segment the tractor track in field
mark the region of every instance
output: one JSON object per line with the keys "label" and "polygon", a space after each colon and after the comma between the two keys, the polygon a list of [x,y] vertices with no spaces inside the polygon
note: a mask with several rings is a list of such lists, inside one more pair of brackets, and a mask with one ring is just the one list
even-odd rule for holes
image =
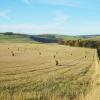
{"label": "tractor track in field", "polygon": [[[26,71],[19,72],[20,71],[20,69],[19,70],[16,70],[16,72],[13,73],[9,73],[9,71],[7,70],[7,74],[6,74],[6,72],[2,72],[4,75],[16,75],[17,74],[27,73],[27,72],[36,72],[36,71],[41,71],[46,69],[57,68],[58,69],[57,66],[53,66],[53,67],[50,66],[50,67],[45,67],[45,68],[42,68],[40,67],[40,68],[39,67],[36,67],[33,69],[33,67],[30,68],[28,68],[28,71],[27,68],[22,70],[26,70]],[[59,65],[58,67],[60,66],[65,66],[65,68],[71,67],[71,66],[75,66],[82,62],[80,62],[82,60],[83,61],[87,60],[84,57],[81,57],[77,59],[74,59],[68,62],[66,62],[66,64],[61,64],[61,65]],[[47,61],[47,62],[42,62],[42,63],[39,63],[39,65],[42,65],[47,63],[47,64],[50,63],[50,61]],[[35,64],[34,66],[39,66]],[[38,70],[37,68],[39,68]],[[64,67],[61,67],[64,68]],[[77,62],[77,61],[79,61]],[[84,59],[84,60],[83,59]],[[36,69],[35,68],[36,68]],[[17,73],[16,73],[17,72]]]}
{"label": "tractor track in field", "polygon": [[86,97],[81,100],[100,100],[100,60],[97,59],[97,61],[95,61],[96,67],[95,65],[96,69],[96,77],[97,79],[93,88],[90,93],[85,96]]}

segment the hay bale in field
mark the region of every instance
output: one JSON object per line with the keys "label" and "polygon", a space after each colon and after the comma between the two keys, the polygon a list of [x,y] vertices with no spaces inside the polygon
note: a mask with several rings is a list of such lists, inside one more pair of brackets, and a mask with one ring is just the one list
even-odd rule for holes
{"label": "hay bale in field", "polygon": [[59,64],[58,60],[55,60],[56,65],[58,66]]}
{"label": "hay bale in field", "polygon": [[14,52],[12,50],[11,52],[12,56],[15,56]]}
{"label": "hay bale in field", "polygon": [[57,56],[54,55],[53,57],[55,58]]}
{"label": "hay bale in field", "polygon": [[39,56],[40,55],[43,53],[39,52]]}

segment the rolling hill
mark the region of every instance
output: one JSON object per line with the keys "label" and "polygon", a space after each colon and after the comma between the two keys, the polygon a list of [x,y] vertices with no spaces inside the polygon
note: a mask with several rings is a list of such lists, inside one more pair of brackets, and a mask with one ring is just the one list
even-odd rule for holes
{"label": "rolling hill", "polygon": [[20,42],[18,43],[23,42],[36,42],[51,43],[57,43],[58,41],[65,40],[80,40],[78,39],[85,40],[93,40],[100,41],[100,35],[89,35],[75,36],[63,35],[51,34],[47,34],[35,35],[21,34],[17,33],[7,32],[5,33],[0,33],[0,42]]}

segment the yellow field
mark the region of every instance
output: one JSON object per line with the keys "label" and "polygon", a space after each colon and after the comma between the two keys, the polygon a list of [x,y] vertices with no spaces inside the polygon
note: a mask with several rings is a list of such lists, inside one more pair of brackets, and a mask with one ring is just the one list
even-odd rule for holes
{"label": "yellow field", "polygon": [[[15,43],[9,44],[11,43],[7,44],[0,44],[0,100],[74,100],[79,99],[80,96],[85,96],[91,89],[95,79],[96,69],[95,65],[96,57],[96,50],[94,49],[76,48],[70,47],[54,44],[37,44],[19,43]],[[56,60],[58,63],[58,65],[56,65]]]}

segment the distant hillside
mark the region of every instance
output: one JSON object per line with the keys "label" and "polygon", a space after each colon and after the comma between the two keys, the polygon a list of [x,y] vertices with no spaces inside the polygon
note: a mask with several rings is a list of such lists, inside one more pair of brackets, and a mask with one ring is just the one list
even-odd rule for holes
{"label": "distant hillside", "polygon": [[48,43],[57,43],[58,41],[58,39],[55,39],[57,38],[53,35],[31,35],[30,37],[31,39],[39,42]]}
{"label": "distant hillside", "polygon": [[69,40],[80,39],[78,37],[74,36],[61,35],[57,35],[53,34],[54,35],[49,34],[35,35],[29,35],[16,33],[8,32],[4,33],[0,33],[0,42],[36,42],[51,43],[58,43],[58,41],[63,40]]}
{"label": "distant hillside", "polygon": [[100,40],[100,35],[77,35],[75,36],[65,35],[51,34],[43,34],[41,35],[36,35],[37,37],[50,39],[55,40],[59,40],[57,41],[62,40],[80,40],[78,39],[85,40]]}
{"label": "distant hillside", "polygon": [[5,33],[0,33],[0,43],[4,42],[2,43],[7,42],[17,42],[15,43],[20,42],[18,43],[26,42],[30,43],[30,42],[34,43],[33,42],[37,43],[41,43],[39,42],[44,43],[54,43],[59,41],[55,40],[57,39],[50,36],[46,37],[38,35],[31,35],[23,34],[8,32]]}
{"label": "distant hillside", "polygon": [[100,35],[80,35],[82,36],[78,36],[84,39],[91,40],[99,40],[100,42]]}
{"label": "distant hillside", "polygon": [[74,36],[64,35],[52,34],[48,34],[34,35],[21,34],[17,33],[9,32],[5,32],[7,33],[0,33],[0,42],[35,42],[50,43],[58,43],[59,41],[66,40],[96,40],[100,41],[100,35],[86,35]]}
{"label": "distant hillside", "polygon": [[43,34],[41,35],[37,35],[40,37],[50,38],[58,40],[76,40],[82,38],[78,36],[63,35],[53,34]]}
{"label": "distant hillside", "polygon": [[11,33],[0,33],[0,43],[3,43],[8,42],[6,43],[11,42],[11,43],[16,42],[14,43],[22,42],[20,43],[27,42],[31,42],[29,43],[33,42],[37,42],[32,40],[31,40],[28,35],[15,34]]}

